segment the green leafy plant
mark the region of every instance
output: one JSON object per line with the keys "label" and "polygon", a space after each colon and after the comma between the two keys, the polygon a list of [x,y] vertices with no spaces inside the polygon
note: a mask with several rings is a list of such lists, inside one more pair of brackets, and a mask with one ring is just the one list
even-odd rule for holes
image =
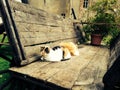
{"label": "green leafy plant", "polygon": [[89,33],[86,35],[91,34],[101,34],[103,38],[104,42],[105,41],[107,40],[107,44],[109,44],[112,39],[116,37],[119,33],[120,31],[117,24],[115,24],[120,22],[120,17],[119,15],[120,13],[119,14],[120,11],[118,7],[120,6],[117,4],[117,0],[102,0],[98,2],[97,2],[89,8],[89,13],[91,10],[91,12],[96,14],[94,16],[89,18],[88,21],[89,23],[90,21],[90,24],[85,26],[84,29],[86,33]]}

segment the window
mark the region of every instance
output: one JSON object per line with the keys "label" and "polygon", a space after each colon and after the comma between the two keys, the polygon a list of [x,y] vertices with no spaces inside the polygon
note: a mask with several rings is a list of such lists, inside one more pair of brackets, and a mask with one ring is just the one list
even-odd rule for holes
{"label": "window", "polygon": [[88,0],[84,0],[83,4],[83,8],[87,8],[88,6]]}

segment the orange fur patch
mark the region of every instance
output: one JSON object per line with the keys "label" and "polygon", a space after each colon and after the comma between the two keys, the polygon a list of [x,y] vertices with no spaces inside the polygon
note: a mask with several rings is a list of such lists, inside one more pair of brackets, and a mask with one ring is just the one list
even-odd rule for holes
{"label": "orange fur patch", "polygon": [[69,54],[67,53],[70,53],[68,49],[69,48],[62,48],[64,52],[63,56],[65,57]]}
{"label": "orange fur patch", "polygon": [[60,46],[64,48],[67,48],[73,57],[74,56],[77,55],[75,53],[78,49],[77,45],[73,44],[75,43],[69,42],[63,42],[59,44],[61,45]]}

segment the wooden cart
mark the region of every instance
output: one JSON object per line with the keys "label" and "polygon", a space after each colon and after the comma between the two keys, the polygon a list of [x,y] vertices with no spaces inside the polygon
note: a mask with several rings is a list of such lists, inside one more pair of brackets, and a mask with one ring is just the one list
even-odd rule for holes
{"label": "wooden cart", "polygon": [[[109,51],[106,47],[102,46],[98,46],[84,45],[82,44],[78,45],[80,54],[79,56],[73,56],[70,60],[58,62],[42,62],[40,59],[40,46],[53,46],[57,45],[61,42],[65,42],[70,41],[76,43],[80,42],[82,38],[79,28],[74,24],[72,20],[68,19],[63,19],[62,17],[48,13],[48,12],[38,9],[36,9],[29,5],[13,1],[14,0],[0,0],[0,7],[7,34],[12,48],[13,54],[14,52],[12,63],[12,67],[10,67],[8,71],[12,77],[11,81],[9,82],[13,85],[10,86],[11,90],[43,90],[41,89],[48,90],[72,90],[95,90],[99,89],[102,90],[103,86],[102,80],[103,76],[107,70]],[[1,89],[4,88],[5,84]]]}

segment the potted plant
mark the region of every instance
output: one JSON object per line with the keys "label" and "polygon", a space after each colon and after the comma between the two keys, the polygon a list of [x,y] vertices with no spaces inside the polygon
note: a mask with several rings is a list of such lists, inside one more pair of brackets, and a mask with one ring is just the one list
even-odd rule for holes
{"label": "potted plant", "polygon": [[95,16],[89,19],[90,24],[88,25],[87,26],[87,30],[85,32],[89,33],[91,36],[91,44],[94,45],[100,45],[103,38],[107,36],[111,33],[113,33],[114,30],[115,32],[116,26],[116,25],[112,23],[115,23],[115,17],[114,13],[109,12],[114,9],[113,6],[117,3],[112,1],[117,1],[115,0],[103,0],[101,1],[96,3],[88,9],[90,10],[88,11],[91,11],[97,14],[93,15]]}
{"label": "potted plant", "polygon": [[99,13],[93,18],[92,23],[94,24],[91,24],[91,30],[92,28],[91,37],[91,44],[94,45],[100,45],[103,38],[107,36],[112,30],[115,26],[116,25],[111,24],[115,22],[115,20],[114,15],[113,15],[109,13]]}

